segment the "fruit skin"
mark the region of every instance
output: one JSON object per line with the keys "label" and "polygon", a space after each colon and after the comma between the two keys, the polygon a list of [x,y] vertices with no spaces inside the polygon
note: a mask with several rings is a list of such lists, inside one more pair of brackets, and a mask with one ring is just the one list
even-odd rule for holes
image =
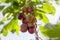
{"label": "fruit skin", "polygon": [[22,24],[21,27],[21,32],[26,32],[28,28],[27,25],[28,24]]}
{"label": "fruit skin", "polygon": [[31,13],[33,11],[32,7],[29,7],[28,9],[28,13]]}
{"label": "fruit skin", "polygon": [[22,19],[24,17],[24,13],[23,12],[19,14],[18,19]]}
{"label": "fruit skin", "polygon": [[29,27],[28,30],[29,33],[32,34],[34,33],[34,27]]}

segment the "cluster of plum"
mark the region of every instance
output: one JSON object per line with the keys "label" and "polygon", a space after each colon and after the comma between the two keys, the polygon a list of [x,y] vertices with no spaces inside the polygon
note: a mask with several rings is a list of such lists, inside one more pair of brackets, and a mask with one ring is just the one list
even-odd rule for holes
{"label": "cluster of plum", "polygon": [[[33,12],[33,8],[31,7],[26,7],[25,5],[22,9],[24,10],[19,14],[18,19],[22,20],[21,31],[22,32],[26,32],[28,30],[29,33],[32,34],[34,33],[34,28],[37,27],[36,21],[37,22],[36,18],[30,13]],[[28,14],[26,16],[26,11]]]}

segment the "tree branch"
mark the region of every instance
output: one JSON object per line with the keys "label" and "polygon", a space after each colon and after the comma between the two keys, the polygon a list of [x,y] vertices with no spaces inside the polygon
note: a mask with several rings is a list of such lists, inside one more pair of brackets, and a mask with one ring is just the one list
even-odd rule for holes
{"label": "tree branch", "polygon": [[36,24],[34,24],[35,26],[34,30],[36,38],[36,40],[40,40],[38,39],[42,40],[38,35],[38,33],[36,29],[37,28]]}

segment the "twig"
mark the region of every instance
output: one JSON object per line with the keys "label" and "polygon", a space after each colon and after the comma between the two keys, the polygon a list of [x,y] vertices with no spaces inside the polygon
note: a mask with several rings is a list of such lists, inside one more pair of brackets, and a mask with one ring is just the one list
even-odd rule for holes
{"label": "twig", "polygon": [[36,29],[37,25],[36,27],[36,24],[33,25],[35,25],[34,32],[35,30],[36,40],[40,40],[38,39],[42,40],[38,35],[38,33]]}

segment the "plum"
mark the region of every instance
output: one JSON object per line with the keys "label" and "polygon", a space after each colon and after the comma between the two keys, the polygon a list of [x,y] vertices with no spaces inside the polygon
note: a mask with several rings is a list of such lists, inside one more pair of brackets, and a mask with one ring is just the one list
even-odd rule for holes
{"label": "plum", "polygon": [[21,32],[26,32],[28,28],[27,25],[28,24],[22,24],[21,27]]}
{"label": "plum", "polygon": [[18,17],[18,19],[22,19],[24,17],[24,13],[20,13]]}
{"label": "plum", "polygon": [[28,30],[29,33],[32,34],[34,33],[34,27],[29,27]]}

